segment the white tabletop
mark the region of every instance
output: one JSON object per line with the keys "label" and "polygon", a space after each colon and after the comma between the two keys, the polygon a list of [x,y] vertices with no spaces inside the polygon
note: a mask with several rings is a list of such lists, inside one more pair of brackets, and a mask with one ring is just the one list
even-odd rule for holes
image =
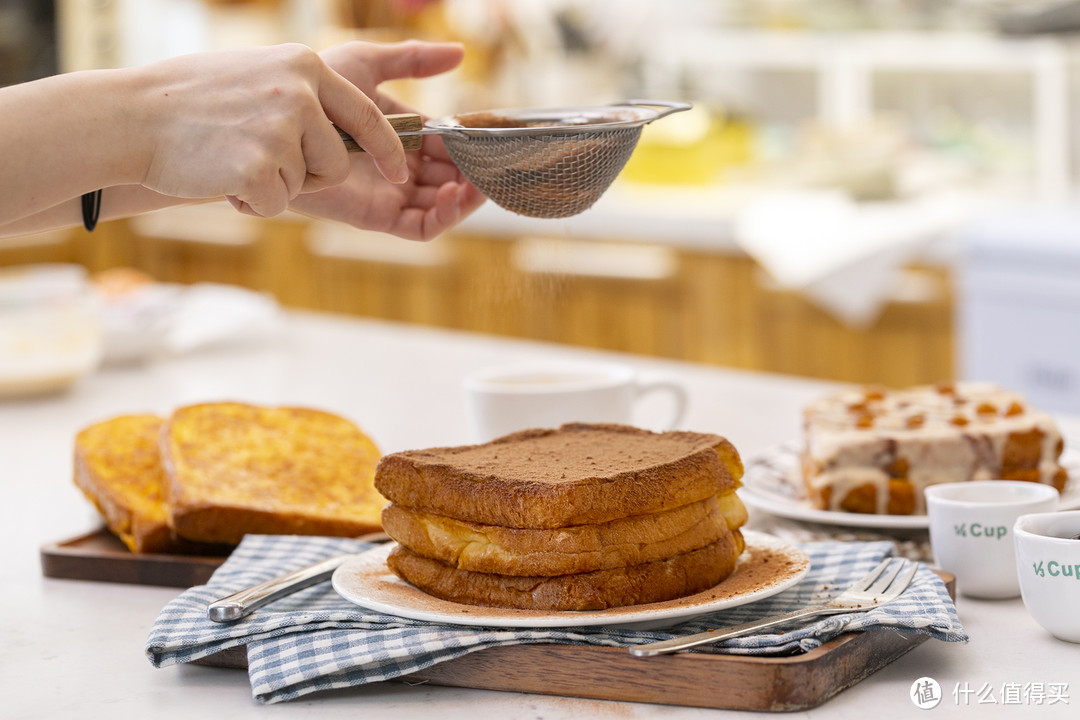
{"label": "white tabletop", "polygon": [[[288,314],[281,338],[255,346],[212,350],[137,367],[101,370],[62,396],[0,404],[0,522],[4,551],[0,574],[0,665],[3,689],[0,717],[22,718],[262,717],[270,710],[253,701],[245,672],[194,666],[153,669],[143,652],[145,638],[160,609],[180,591],[176,589],[43,578],[39,564],[39,547],[97,527],[96,513],[71,482],[72,441],[77,429],[113,415],[142,411],[164,412],[193,401],[235,399],[267,404],[301,404],[337,412],[357,422],[386,451],[469,442],[460,381],[469,370],[491,363],[548,356],[597,357],[601,352],[317,315]],[[913,683],[924,675],[938,680],[945,696],[933,716],[1063,718],[1080,713],[1080,646],[1054,640],[1028,616],[1020,600],[990,602],[959,598],[958,611],[972,642],[965,645],[930,641],[806,715],[839,719],[909,717],[919,712],[908,697]],[[274,716],[463,718],[706,717],[717,711],[440,687],[389,682],[275,706]],[[823,383],[625,356],[623,360],[647,371],[675,372],[691,390],[692,402],[683,427],[728,436],[745,456],[798,436],[800,406],[827,388]],[[1015,688],[1036,688],[1064,687],[1065,700],[1037,702],[1029,695],[1012,705]],[[997,704],[980,703],[979,691],[989,689]]]}

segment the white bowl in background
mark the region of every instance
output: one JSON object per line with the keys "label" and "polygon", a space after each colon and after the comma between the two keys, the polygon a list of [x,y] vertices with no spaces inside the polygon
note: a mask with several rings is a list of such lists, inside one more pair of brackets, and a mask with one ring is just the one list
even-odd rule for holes
{"label": "white bowl in background", "polygon": [[102,360],[103,341],[98,304],[93,294],[85,269],[77,265],[48,264],[15,266],[0,270],[0,398],[29,396],[62,391],[96,369]]}

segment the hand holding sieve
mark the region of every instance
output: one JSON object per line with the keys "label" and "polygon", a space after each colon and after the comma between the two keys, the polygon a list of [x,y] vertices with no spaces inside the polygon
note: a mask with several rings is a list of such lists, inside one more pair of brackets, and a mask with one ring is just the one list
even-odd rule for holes
{"label": "hand holding sieve", "polygon": [[[553,218],[573,216],[591,207],[608,188],[632,154],[644,125],[673,113],[691,109],[691,103],[643,100],[634,100],[608,106],[540,109],[507,109],[468,113],[429,120],[421,129],[419,115],[387,116],[402,138],[405,149],[417,149],[424,134],[442,135],[450,156],[463,175],[485,195],[507,210],[530,217]],[[351,151],[362,150],[345,132],[339,131]]]}

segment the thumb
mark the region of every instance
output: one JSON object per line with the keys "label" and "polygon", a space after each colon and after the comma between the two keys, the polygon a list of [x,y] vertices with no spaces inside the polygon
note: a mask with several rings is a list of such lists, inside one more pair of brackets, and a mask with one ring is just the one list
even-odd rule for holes
{"label": "thumb", "polygon": [[404,149],[401,142],[392,126],[372,100],[341,76],[328,68],[319,87],[319,97],[325,111],[332,122],[345,131],[367,152],[383,176],[392,183],[400,184],[408,181],[409,175]]}

